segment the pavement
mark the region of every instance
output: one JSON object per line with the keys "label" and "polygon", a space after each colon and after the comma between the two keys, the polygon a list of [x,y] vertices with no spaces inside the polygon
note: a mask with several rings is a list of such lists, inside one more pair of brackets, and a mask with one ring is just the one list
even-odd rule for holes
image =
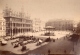
{"label": "pavement", "polygon": [[53,54],[65,54],[64,50],[66,50],[66,53],[69,54],[73,54],[75,53],[70,53],[73,48],[73,43],[72,42],[67,40],[66,38],[64,41],[64,38],[59,38],[61,39],[54,41],[56,42],[51,42],[43,46],[28,52],[28,54],[37,54],[35,53],[39,54],[43,54],[47,55],[48,54],[48,50],[50,50],[50,53]]}
{"label": "pavement", "polygon": [[[73,47],[73,43],[72,42],[67,40],[66,37],[64,40],[64,36],[67,34],[69,34],[69,32],[64,32],[66,31],[63,32],[59,32],[57,31],[55,32],[57,36],[53,36],[51,37],[56,39],[56,40],[55,42],[51,42],[42,44],[43,45],[38,46],[34,45],[37,43],[29,44],[25,45],[27,46],[28,49],[29,47],[29,51],[23,52],[20,51],[21,47],[21,46],[17,48],[14,49],[12,45],[11,44],[12,41],[15,41],[13,40],[9,41],[8,44],[9,45],[4,46],[0,46],[0,50],[6,50],[11,51],[17,54],[25,54],[23,53],[27,54],[28,53],[29,54],[37,54],[35,53],[39,54],[43,54],[47,55],[48,54],[48,50],[50,50],[50,53],[53,54],[64,54],[64,50],[66,50],[66,53],[69,54],[74,54],[74,52],[72,52]],[[39,35],[43,32],[39,32],[39,33],[38,35],[38,31],[37,33],[34,34],[37,34],[37,37],[44,37]],[[49,36],[44,36],[46,38]],[[56,38],[57,38],[59,39],[57,40]],[[27,52],[27,53],[26,53],[26,52]]]}
{"label": "pavement", "polygon": [[[69,31],[54,31],[54,36],[51,36],[49,37],[55,39],[64,37],[66,35],[72,33]],[[44,38],[48,38],[49,36],[40,35],[45,33],[45,31],[40,31],[42,32],[36,32],[32,33],[32,32],[25,33],[23,34],[27,36],[28,35],[32,36],[31,35],[41,38],[41,37]]]}
{"label": "pavement", "polygon": [[80,54],[80,37],[78,41],[76,45],[76,43],[74,43],[74,51],[72,50],[71,52],[78,55]]}

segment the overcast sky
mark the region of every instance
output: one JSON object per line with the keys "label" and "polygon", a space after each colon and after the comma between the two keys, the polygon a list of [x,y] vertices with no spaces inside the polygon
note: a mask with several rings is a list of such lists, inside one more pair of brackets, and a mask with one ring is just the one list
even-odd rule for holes
{"label": "overcast sky", "polygon": [[14,10],[17,11],[21,11],[21,8],[23,8],[24,12],[27,13],[28,12],[32,19],[33,18],[40,18],[42,20],[46,21],[50,19],[62,18],[63,19],[69,19],[78,20],[76,21],[80,20],[80,0],[0,0],[0,12],[3,10],[7,3],[8,7],[10,7]]}

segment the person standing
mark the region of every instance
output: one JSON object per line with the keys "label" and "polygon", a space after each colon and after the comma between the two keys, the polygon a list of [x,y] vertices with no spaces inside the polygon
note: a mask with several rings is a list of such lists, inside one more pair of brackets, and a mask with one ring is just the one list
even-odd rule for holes
{"label": "person standing", "polygon": [[66,50],[64,50],[65,55],[66,54]]}
{"label": "person standing", "polygon": [[50,48],[48,51],[48,54],[50,54],[51,50],[50,52]]}

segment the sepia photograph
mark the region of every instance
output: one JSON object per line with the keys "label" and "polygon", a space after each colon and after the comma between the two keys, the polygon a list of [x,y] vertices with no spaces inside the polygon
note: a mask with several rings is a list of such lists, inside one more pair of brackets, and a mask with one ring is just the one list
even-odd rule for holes
{"label": "sepia photograph", "polygon": [[0,0],[0,55],[80,55],[80,0]]}

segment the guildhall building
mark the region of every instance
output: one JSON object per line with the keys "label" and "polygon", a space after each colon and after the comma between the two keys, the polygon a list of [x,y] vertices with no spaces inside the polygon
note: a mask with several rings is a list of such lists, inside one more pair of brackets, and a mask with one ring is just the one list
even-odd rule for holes
{"label": "guildhall building", "polygon": [[3,10],[4,16],[2,17],[4,17],[6,24],[6,36],[13,36],[18,33],[31,32],[32,30],[32,21],[29,16],[26,16],[23,11],[19,12],[15,12],[11,10],[13,9],[7,7]]}

